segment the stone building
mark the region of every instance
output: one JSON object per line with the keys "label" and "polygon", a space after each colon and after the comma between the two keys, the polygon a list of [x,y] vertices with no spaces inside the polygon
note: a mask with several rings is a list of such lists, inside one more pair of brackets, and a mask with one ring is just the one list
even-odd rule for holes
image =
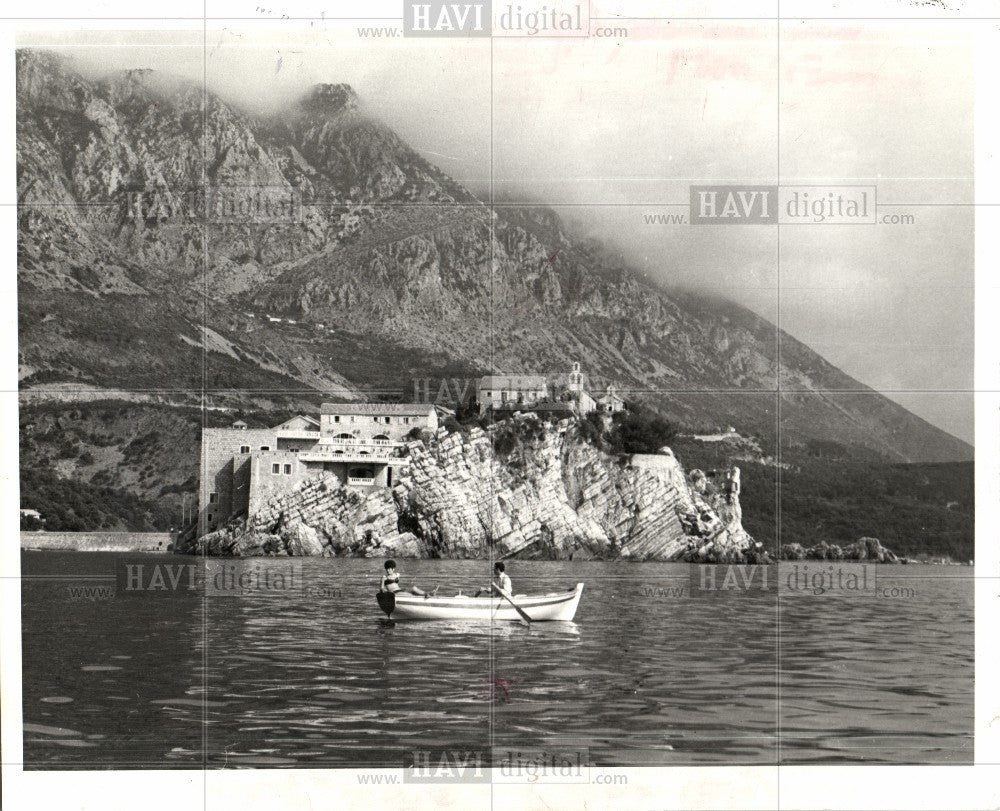
{"label": "stone building", "polygon": [[408,436],[414,429],[437,431],[438,415],[433,406],[424,404],[339,404],[323,403],[318,420],[310,416],[298,415],[272,428],[250,428],[241,420],[229,428],[205,428],[202,437],[198,530],[202,535],[219,528],[235,515],[246,514],[271,497],[289,491],[302,480],[316,475],[334,474],[344,487],[362,489],[392,486],[409,460],[401,454]]}
{"label": "stone building", "polygon": [[[574,414],[580,417],[600,409],[600,403],[590,392],[590,384],[579,362],[574,362],[569,372],[550,375],[494,375],[481,378],[476,389],[480,413],[511,411],[530,411]],[[602,410],[612,413],[624,409],[624,403],[609,386],[609,392],[601,398],[613,397]]]}
{"label": "stone building", "polygon": [[573,404],[574,411],[580,415],[586,415],[596,410],[596,402],[589,390],[590,386],[587,376],[582,370],[580,362],[574,362],[569,372],[551,376],[551,389],[554,400]]}
{"label": "stone building", "polygon": [[608,385],[605,394],[598,397],[596,402],[598,410],[603,414],[613,414],[626,410],[626,405],[624,399],[619,395],[613,385]]}
{"label": "stone building", "polygon": [[477,398],[481,414],[489,410],[515,409],[519,406],[529,407],[537,403],[550,400],[548,382],[544,375],[491,375],[480,378],[477,388]]}

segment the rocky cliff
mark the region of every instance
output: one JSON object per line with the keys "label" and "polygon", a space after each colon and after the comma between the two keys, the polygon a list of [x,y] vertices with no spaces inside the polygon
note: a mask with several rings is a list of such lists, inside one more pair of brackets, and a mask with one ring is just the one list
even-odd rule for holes
{"label": "rocky cliff", "polygon": [[656,455],[613,456],[583,438],[574,419],[551,424],[528,415],[489,428],[450,433],[443,429],[434,437],[407,445],[411,465],[394,488],[364,494],[342,488],[333,476],[304,481],[291,493],[273,499],[256,513],[239,519],[224,529],[188,543],[180,551],[239,556],[263,554],[475,558],[488,556],[555,559],[740,560],[753,556],[758,545],[743,529],[738,495],[726,491],[721,481],[696,470],[687,475],[668,447]]}

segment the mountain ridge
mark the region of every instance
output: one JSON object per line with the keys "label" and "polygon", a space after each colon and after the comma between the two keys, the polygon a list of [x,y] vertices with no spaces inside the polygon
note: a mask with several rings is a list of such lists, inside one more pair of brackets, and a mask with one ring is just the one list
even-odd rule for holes
{"label": "mountain ridge", "polygon": [[[367,397],[374,391],[402,390],[411,377],[491,371],[554,373],[579,360],[596,381],[612,383],[685,425],[738,423],[742,431],[773,436],[780,406],[783,451],[829,440],[887,460],[932,462],[972,459],[971,447],[858,382],[764,319],[729,300],[652,284],[607,246],[573,239],[551,209],[534,205],[489,207],[406,144],[392,129],[370,117],[351,87],[340,84],[318,85],[278,116],[259,117],[148,71],[129,71],[112,79],[86,80],[63,58],[24,49],[17,54],[20,344],[19,359],[24,387],[56,383],[115,388],[209,389],[233,400],[243,391],[282,393],[301,390]],[[172,202],[205,185],[229,188],[238,204],[262,189],[301,200],[301,216],[294,222],[203,222],[195,212],[135,218],[134,200],[154,193]]]}

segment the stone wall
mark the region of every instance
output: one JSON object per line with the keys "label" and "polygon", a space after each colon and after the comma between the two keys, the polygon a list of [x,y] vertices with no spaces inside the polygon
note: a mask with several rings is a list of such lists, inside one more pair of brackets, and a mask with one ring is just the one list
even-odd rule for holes
{"label": "stone wall", "polygon": [[114,532],[20,532],[21,549],[26,550],[143,552],[172,552],[173,535],[169,533]]}
{"label": "stone wall", "polygon": [[[271,451],[256,451],[251,454],[249,483],[248,514],[255,514],[266,504],[276,498],[292,492],[311,475],[305,464],[298,458],[298,454],[290,451]],[[279,465],[279,473],[272,473],[273,465]],[[290,467],[291,472],[286,474],[284,470],[286,465]]]}
{"label": "stone wall", "polygon": [[[239,457],[241,446],[249,446],[252,451],[257,451],[261,446],[276,447],[277,440],[275,428],[259,429],[205,428],[202,436],[200,480],[199,493],[199,531],[204,533],[225,522],[234,511],[234,457]],[[217,501],[210,502],[210,493],[216,493]],[[237,460],[236,465],[238,469],[242,460]],[[241,501],[243,497],[237,497],[235,501]]]}

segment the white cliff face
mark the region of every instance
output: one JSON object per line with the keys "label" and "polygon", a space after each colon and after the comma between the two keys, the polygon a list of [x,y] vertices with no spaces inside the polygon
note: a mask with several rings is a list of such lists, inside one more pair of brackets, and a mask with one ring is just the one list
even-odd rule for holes
{"label": "white cliff face", "polygon": [[611,456],[581,438],[572,419],[550,426],[529,416],[498,424],[488,432],[476,427],[465,433],[441,433],[427,443],[416,441],[407,446],[411,464],[395,488],[364,493],[343,489],[332,476],[303,481],[293,492],[271,499],[244,524],[200,539],[202,550],[222,554],[313,554],[365,556],[472,558],[513,555],[524,558],[629,558],[643,560],[703,559],[724,549],[739,552],[754,544],[740,524],[738,499],[719,491],[703,477],[692,483],[668,448],[658,454],[627,457]]}

